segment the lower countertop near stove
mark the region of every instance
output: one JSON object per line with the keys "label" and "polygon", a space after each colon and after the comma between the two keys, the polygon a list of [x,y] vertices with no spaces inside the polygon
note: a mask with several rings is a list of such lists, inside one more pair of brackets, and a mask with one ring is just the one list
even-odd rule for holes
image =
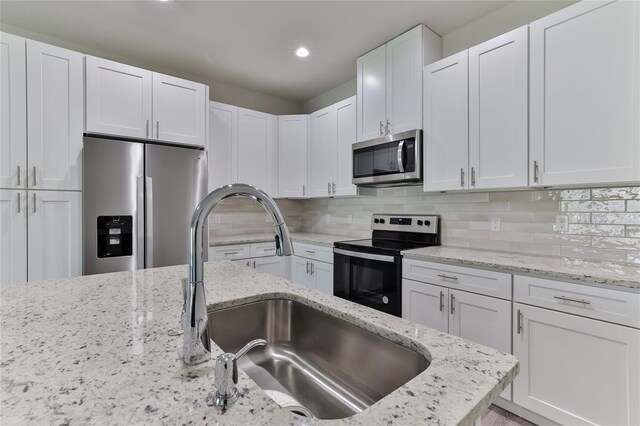
{"label": "lower countertop near stove", "polygon": [[550,256],[530,255],[477,249],[437,246],[405,251],[403,253],[404,258],[451,264],[461,266],[475,267],[500,271],[516,274],[522,273],[535,275],[553,279],[577,281],[592,285],[633,292],[640,292],[640,267],[626,265],[607,262],[601,262]]}
{"label": "lower countertop near stove", "polygon": [[[205,264],[205,285],[209,306],[215,309],[271,298],[288,298],[297,300],[418,351],[430,359],[431,364],[425,371],[364,411],[344,420],[321,421],[298,417],[278,406],[240,369],[239,385],[244,397],[224,411],[206,405],[205,398],[213,389],[213,362],[187,368],[182,362],[182,337],[170,337],[167,332],[178,325],[182,304],[179,280],[187,275],[187,266],[178,266],[4,286],[0,290],[2,309],[0,314],[2,337],[1,345],[2,389],[0,397],[0,424],[11,424],[317,424],[373,425],[378,424],[472,424],[518,373],[518,364],[515,357],[454,336],[296,285],[285,280],[225,261]],[[214,357],[222,352],[214,342],[211,349]]]}

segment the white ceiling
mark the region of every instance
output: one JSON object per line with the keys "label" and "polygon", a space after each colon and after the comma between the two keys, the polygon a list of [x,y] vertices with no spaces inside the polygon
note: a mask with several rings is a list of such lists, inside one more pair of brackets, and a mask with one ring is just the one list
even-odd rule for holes
{"label": "white ceiling", "polygon": [[[132,1],[13,1],[1,0],[0,5],[0,22],[124,58],[132,58],[160,69],[173,70],[178,74],[223,82],[298,102],[305,101],[354,77],[357,57],[378,46],[419,23],[425,23],[438,34],[445,34],[506,4],[505,0],[439,1]],[[309,49],[312,55],[303,60],[295,57],[294,50],[302,44]]]}

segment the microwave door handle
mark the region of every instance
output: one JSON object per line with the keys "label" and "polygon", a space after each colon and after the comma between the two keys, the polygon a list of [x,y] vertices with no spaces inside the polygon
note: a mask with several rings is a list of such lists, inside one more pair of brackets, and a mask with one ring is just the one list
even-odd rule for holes
{"label": "microwave door handle", "polygon": [[336,248],[334,248],[334,253],[343,255],[370,260],[374,260],[379,261],[392,263],[395,262],[395,258],[392,256],[374,254],[359,252],[350,251]]}
{"label": "microwave door handle", "polygon": [[397,155],[397,162],[399,170],[400,173],[404,173],[405,169],[404,168],[404,163],[403,159],[404,155],[404,147],[405,141],[403,140],[398,144]]}

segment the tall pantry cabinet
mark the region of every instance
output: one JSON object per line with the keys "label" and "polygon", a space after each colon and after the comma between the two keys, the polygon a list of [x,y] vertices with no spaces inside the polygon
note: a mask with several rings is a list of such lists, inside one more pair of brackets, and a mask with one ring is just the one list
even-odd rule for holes
{"label": "tall pantry cabinet", "polygon": [[1,97],[0,176],[0,227],[1,239],[0,284],[67,277],[81,274],[82,149],[83,121],[83,54],[0,32],[2,77],[0,93]]}

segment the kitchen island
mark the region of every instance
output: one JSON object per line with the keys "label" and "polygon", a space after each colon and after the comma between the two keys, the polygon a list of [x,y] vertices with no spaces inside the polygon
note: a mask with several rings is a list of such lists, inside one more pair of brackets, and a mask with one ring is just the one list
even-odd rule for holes
{"label": "kitchen island", "polygon": [[[2,390],[0,405],[0,420],[2,424],[252,424],[470,424],[479,418],[519,371],[516,357],[423,326],[351,303],[227,261],[205,264],[205,287],[210,310],[267,299],[283,298],[296,300],[415,350],[426,356],[431,363],[426,370],[364,411],[348,419],[321,421],[297,416],[277,405],[241,370],[238,387],[244,393],[239,401],[225,410],[207,406],[205,398],[213,389],[213,362],[187,368],[182,362],[182,336],[169,336],[169,329],[178,328],[182,304],[180,279],[187,276],[187,266],[178,266],[4,286],[1,291],[1,344]],[[214,342],[211,349],[214,357],[222,352]]]}

